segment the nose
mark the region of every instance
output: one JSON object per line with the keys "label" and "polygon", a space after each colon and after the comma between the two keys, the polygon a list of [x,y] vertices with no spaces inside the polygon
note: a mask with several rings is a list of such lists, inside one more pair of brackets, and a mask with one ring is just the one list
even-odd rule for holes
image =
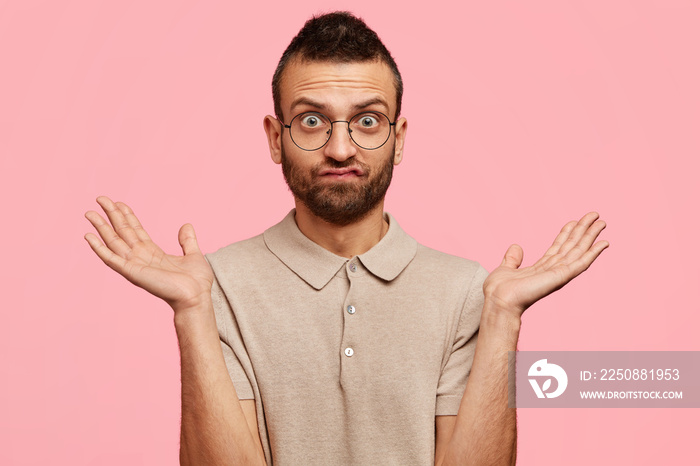
{"label": "nose", "polygon": [[353,143],[348,130],[348,122],[342,121],[333,122],[333,128],[330,138],[324,147],[324,155],[341,162],[346,160],[356,155],[357,151],[357,146]]}

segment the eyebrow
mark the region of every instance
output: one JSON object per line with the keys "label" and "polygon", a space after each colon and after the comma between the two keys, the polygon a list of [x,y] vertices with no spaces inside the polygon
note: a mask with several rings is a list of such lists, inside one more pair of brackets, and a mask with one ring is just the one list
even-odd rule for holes
{"label": "eyebrow", "polygon": [[[328,107],[327,105],[314,100],[307,97],[301,97],[296,99],[292,102],[291,109],[293,109],[299,106],[304,105],[316,108],[322,110],[327,111]],[[383,106],[387,110],[389,110],[389,107],[385,100],[380,97],[375,97],[359,103],[354,105],[353,108],[354,111],[360,110],[373,105],[379,105]]]}
{"label": "eyebrow", "polygon": [[323,110],[327,110],[327,106],[324,104],[313,100],[306,97],[301,97],[294,100],[291,105],[291,110],[301,105],[304,105],[312,107]]}
{"label": "eyebrow", "polygon": [[373,105],[379,105],[383,106],[386,110],[389,110],[389,107],[386,101],[380,97],[376,97],[371,99],[370,99],[354,106],[354,110],[360,110]]}

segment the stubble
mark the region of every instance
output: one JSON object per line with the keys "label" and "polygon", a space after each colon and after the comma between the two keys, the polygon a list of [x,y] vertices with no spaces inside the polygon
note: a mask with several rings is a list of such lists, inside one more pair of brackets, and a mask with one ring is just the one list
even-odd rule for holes
{"label": "stubble", "polygon": [[[393,171],[393,147],[387,160],[380,168],[378,172],[374,173],[369,166],[356,160],[352,157],[342,162],[329,158],[305,172],[300,168],[293,165],[286,156],[283,145],[281,155],[283,175],[292,194],[304,204],[313,214],[329,223],[342,226],[359,221],[372,211],[384,198],[391,182]],[[339,169],[349,167],[360,167],[364,174],[361,180],[351,182],[339,181],[335,183],[320,182],[318,173],[324,169]]]}

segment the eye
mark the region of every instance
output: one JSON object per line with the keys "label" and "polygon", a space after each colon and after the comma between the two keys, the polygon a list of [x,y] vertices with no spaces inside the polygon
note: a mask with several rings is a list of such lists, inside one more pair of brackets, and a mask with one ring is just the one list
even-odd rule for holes
{"label": "eye", "polygon": [[370,114],[365,114],[359,116],[357,120],[358,125],[362,128],[371,128],[375,127],[380,123],[376,115]]}
{"label": "eye", "polygon": [[323,122],[319,115],[315,114],[308,114],[301,117],[301,123],[304,127],[311,128],[316,128],[323,125]]}

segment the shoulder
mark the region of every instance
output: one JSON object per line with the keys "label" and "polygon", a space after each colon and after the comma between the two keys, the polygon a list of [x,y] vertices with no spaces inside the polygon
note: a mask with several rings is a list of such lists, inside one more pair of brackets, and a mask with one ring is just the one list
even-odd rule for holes
{"label": "shoulder", "polygon": [[389,243],[392,249],[390,253],[394,261],[403,256],[407,258],[409,263],[410,274],[415,277],[416,272],[424,280],[434,282],[443,281],[447,284],[453,284],[457,281],[462,284],[469,283],[476,277],[483,281],[488,273],[478,262],[446,253],[429,247],[420,243],[401,228],[399,224],[391,214],[387,213],[390,229],[386,236],[391,236]]}
{"label": "shoulder", "polygon": [[439,276],[450,281],[457,280],[462,283],[475,281],[482,282],[488,274],[488,271],[480,264],[476,261],[445,253],[418,243],[416,254],[412,265],[421,269],[423,273],[429,273],[435,276]]}
{"label": "shoulder", "polygon": [[410,265],[412,269],[412,275],[420,277],[420,283],[417,287],[430,295],[432,299],[451,310],[451,315],[466,334],[470,335],[478,328],[483,304],[483,284],[489,272],[476,261],[453,255],[430,248],[419,243],[417,247],[415,258]]}
{"label": "shoulder", "polygon": [[229,268],[232,264],[247,265],[254,265],[270,253],[265,244],[262,233],[260,235],[230,244],[221,248],[214,252],[205,254],[205,257],[215,272],[224,268]]}

